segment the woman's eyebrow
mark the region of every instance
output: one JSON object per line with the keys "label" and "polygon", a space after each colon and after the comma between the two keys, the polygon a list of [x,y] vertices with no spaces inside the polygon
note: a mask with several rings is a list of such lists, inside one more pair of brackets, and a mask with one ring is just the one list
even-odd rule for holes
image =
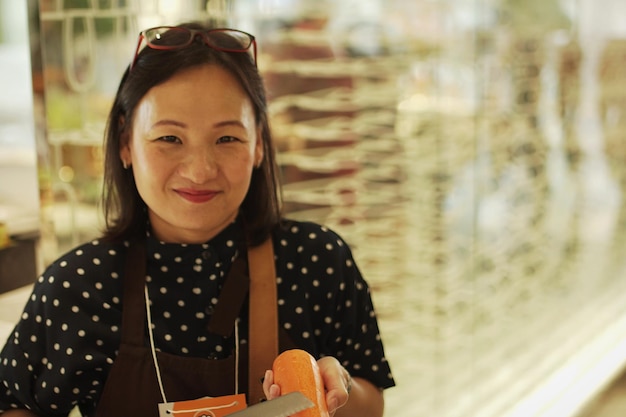
{"label": "woman's eyebrow", "polygon": [[179,121],[168,119],[164,119],[156,122],[152,125],[152,127],[156,127],[164,125],[171,125],[181,127],[187,127],[187,124],[184,123]]}
{"label": "woman's eyebrow", "polygon": [[243,123],[239,120],[234,119],[232,120],[227,120],[219,122],[214,125],[216,127],[236,126],[246,129]]}

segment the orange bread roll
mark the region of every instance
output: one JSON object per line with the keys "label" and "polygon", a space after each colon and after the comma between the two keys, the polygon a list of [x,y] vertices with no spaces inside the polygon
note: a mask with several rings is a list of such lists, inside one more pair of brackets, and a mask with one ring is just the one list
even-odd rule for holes
{"label": "orange bread roll", "polygon": [[314,357],[304,350],[298,349],[293,349],[282,352],[273,362],[274,383],[281,388],[281,396],[291,392],[298,391],[302,393],[313,402],[315,406],[297,413],[291,417],[329,417],[325,396],[325,391],[319,368]]}

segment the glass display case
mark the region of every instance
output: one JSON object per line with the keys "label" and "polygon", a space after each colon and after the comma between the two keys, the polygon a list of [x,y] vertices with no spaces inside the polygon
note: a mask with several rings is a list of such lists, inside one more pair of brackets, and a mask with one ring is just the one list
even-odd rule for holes
{"label": "glass display case", "polygon": [[42,216],[53,232],[44,234],[43,257],[49,261],[82,240],[97,236],[102,221],[99,206],[104,121],[121,75],[130,59],[140,28],[206,18],[256,34],[259,47],[258,62],[270,95],[271,124],[279,153],[286,215],[327,224],[347,239],[371,288],[388,354],[398,385],[386,393],[387,416],[434,415],[444,417],[572,416],[626,364],[625,242],[626,132],[625,72],[626,36],[615,16],[626,13],[619,0],[524,1],[506,0],[451,1],[405,0],[331,1],[291,0],[220,0],[179,2],[162,0],[40,0],[38,21],[41,43],[45,143],[38,143],[39,163]]}
{"label": "glass display case", "polygon": [[32,283],[36,276],[38,262],[35,250],[40,230],[39,203],[33,98],[31,84],[31,72],[27,12],[23,4],[4,1],[0,3],[0,92],[0,172],[0,293],[4,292]]}

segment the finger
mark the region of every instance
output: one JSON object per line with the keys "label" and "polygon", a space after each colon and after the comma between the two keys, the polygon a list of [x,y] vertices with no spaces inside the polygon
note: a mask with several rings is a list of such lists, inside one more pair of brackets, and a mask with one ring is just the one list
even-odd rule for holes
{"label": "finger", "polygon": [[273,383],[273,374],[271,370],[266,370],[264,376],[262,380],[264,394],[265,394],[266,398],[270,399],[270,390],[271,386]]}
{"label": "finger", "polygon": [[270,388],[270,395],[268,399],[273,399],[279,397],[281,394],[280,386],[276,384],[272,384]]}
{"label": "finger", "polygon": [[341,407],[348,401],[348,394],[344,387],[328,390],[326,394],[326,399],[328,410],[331,415],[335,412]]}
{"label": "finger", "polygon": [[265,395],[268,400],[275,398],[281,395],[281,391],[279,386],[274,383],[274,378],[272,370],[266,370],[263,380],[263,390]]}

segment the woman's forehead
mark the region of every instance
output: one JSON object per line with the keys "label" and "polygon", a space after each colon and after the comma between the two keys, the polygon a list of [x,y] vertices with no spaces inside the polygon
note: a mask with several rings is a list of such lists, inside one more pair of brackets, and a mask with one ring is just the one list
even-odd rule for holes
{"label": "woman's forehead", "polygon": [[254,114],[252,102],[235,77],[226,70],[216,65],[206,65],[197,67],[178,73],[166,81],[150,89],[139,102],[135,114],[135,121],[155,123],[155,119],[167,118],[180,121],[216,123],[232,120],[239,120],[246,124],[254,122]]}

